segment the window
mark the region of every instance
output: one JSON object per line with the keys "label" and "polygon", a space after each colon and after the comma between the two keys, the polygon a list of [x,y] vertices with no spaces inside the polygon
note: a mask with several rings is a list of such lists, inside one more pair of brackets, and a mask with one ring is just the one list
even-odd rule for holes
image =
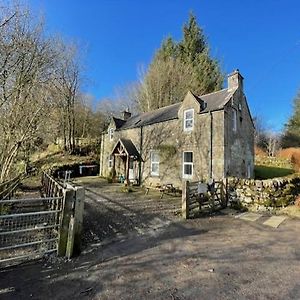
{"label": "window", "polygon": [[237,112],[234,108],[233,110],[232,117],[232,121],[233,131],[236,132],[237,130]]}
{"label": "window", "polygon": [[109,128],[109,138],[111,142],[113,140],[114,130],[113,128]]}
{"label": "window", "polygon": [[151,158],[150,156],[151,163],[151,175],[154,176],[159,176],[159,153],[154,151],[150,153]]}
{"label": "window", "polygon": [[193,152],[184,152],[183,155],[183,178],[189,178],[193,176]]}
{"label": "window", "polygon": [[194,109],[190,109],[185,111],[184,112],[184,131],[189,131],[193,130],[194,120]]}
{"label": "window", "polygon": [[113,167],[113,157],[114,156],[110,155],[108,157],[108,167],[111,168]]}

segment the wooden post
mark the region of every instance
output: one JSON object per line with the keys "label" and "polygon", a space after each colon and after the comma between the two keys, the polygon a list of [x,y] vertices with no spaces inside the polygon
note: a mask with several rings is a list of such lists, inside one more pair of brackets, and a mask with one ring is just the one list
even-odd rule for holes
{"label": "wooden post", "polygon": [[82,233],[83,227],[83,217],[84,209],[85,191],[83,187],[77,187],[75,188],[76,196],[75,204],[74,221],[74,245],[73,249],[74,253],[79,254],[81,250]]}
{"label": "wooden post", "polygon": [[182,216],[184,219],[188,219],[189,217],[189,181],[185,181],[183,182],[182,197]]}
{"label": "wooden post", "polygon": [[130,184],[129,177],[129,167],[130,159],[129,155],[127,155],[126,164],[126,184],[128,185]]}
{"label": "wooden post", "polygon": [[116,175],[115,164],[115,156],[113,153],[113,160],[112,173],[112,177],[113,183]]}
{"label": "wooden post", "polygon": [[68,240],[68,235],[70,223],[74,202],[75,191],[72,189],[65,189],[64,192],[64,197],[63,202],[64,200],[62,211],[62,217],[60,223],[59,237],[58,246],[58,255],[60,256],[64,256],[66,255],[66,251]]}

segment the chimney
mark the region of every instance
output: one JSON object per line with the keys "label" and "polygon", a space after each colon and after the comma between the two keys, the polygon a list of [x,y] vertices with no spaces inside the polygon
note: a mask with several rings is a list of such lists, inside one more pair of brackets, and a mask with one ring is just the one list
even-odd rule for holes
{"label": "chimney", "polygon": [[239,90],[243,91],[243,79],[244,79],[241,74],[240,74],[238,69],[236,69],[236,70],[229,74],[228,77],[228,91],[233,91],[237,89],[241,89]]}
{"label": "chimney", "polygon": [[122,112],[123,120],[127,121],[125,120],[127,120],[131,117],[131,113],[129,111],[125,110]]}

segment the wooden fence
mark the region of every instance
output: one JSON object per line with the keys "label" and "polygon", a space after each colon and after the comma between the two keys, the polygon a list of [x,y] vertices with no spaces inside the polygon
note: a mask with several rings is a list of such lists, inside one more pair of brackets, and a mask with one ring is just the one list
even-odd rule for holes
{"label": "wooden fence", "polygon": [[219,181],[213,181],[212,183],[194,182],[185,181],[183,184],[182,195],[182,214],[185,219],[197,217],[199,215],[204,212],[211,212],[223,208],[227,206],[227,180],[226,179]]}

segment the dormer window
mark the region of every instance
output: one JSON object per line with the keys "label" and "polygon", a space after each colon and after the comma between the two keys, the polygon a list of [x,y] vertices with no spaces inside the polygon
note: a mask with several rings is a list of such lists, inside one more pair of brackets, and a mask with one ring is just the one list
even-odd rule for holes
{"label": "dormer window", "polygon": [[108,134],[109,132],[109,138],[111,142],[113,140],[114,130],[113,128],[109,128]]}
{"label": "dormer window", "polygon": [[184,131],[189,131],[193,130],[194,122],[194,109],[189,109],[184,111]]}

